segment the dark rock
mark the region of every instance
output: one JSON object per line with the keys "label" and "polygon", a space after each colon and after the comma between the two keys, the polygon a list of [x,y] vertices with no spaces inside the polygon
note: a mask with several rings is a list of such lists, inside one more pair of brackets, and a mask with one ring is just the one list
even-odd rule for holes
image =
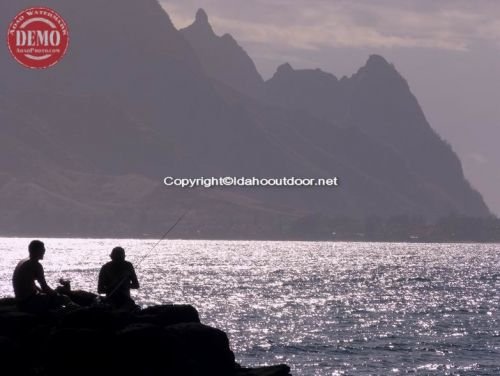
{"label": "dark rock", "polygon": [[172,325],[165,328],[167,335],[177,339],[179,346],[177,350],[185,354],[189,357],[193,374],[203,374],[203,372],[220,375],[230,375],[234,373],[235,363],[234,353],[230,349],[228,337],[223,331],[201,324],[193,323]]}
{"label": "dark rock", "polygon": [[17,311],[17,306],[14,298],[3,298],[5,299],[0,299],[0,314],[7,312],[10,312]]}
{"label": "dark rock", "polygon": [[150,307],[137,312],[115,311],[108,306],[94,306],[68,310],[63,309],[36,315],[18,311],[13,300],[3,299],[0,303],[0,322],[0,352],[2,359],[2,373],[19,375],[70,376],[105,376],[117,374],[124,376],[154,376],[158,375],[207,376],[241,375],[270,376],[289,375],[287,366],[270,367],[253,370],[238,367],[226,334],[220,330],[201,324],[197,310],[189,305],[178,306],[170,305]]}
{"label": "dark rock", "polygon": [[266,367],[252,368],[254,369],[248,368],[242,368],[236,371],[236,375],[239,376],[286,376],[290,375],[290,368],[285,365],[279,365],[277,366]]}
{"label": "dark rock", "polygon": [[116,337],[116,345],[117,353],[127,359],[141,359],[138,362],[128,361],[126,365],[122,363],[120,369],[121,374],[129,375],[135,375],[141,372],[145,372],[145,366],[150,374],[176,374],[175,370],[181,370],[185,368],[186,358],[182,353],[178,354],[176,350],[178,347],[178,341],[173,336],[168,336],[162,327],[151,324],[134,324],[127,327],[118,333]]}
{"label": "dark rock", "polygon": [[10,338],[6,337],[0,336],[0,353],[2,356],[2,361],[3,359],[7,360],[12,358],[15,352],[15,347],[14,343]]}
{"label": "dark rock", "polygon": [[0,314],[0,336],[3,336],[11,338],[18,338],[27,334],[37,325],[39,321],[37,316],[31,314],[20,312],[7,312]]}
{"label": "dark rock", "polygon": [[91,306],[96,303],[96,299],[98,298],[98,295],[88,292],[80,290],[70,290],[68,291],[63,288],[59,290],[55,289],[59,292],[68,296],[72,301],[73,302],[83,307],[87,307]]}
{"label": "dark rock", "polygon": [[55,375],[59,376],[68,375],[68,370],[71,370],[71,375],[106,375],[110,371],[113,365],[111,356],[114,352],[113,345],[113,337],[111,333],[102,330],[74,328],[64,328],[55,330],[50,336],[47,343],[45,358],[47,363],[46,365],[50,375]]}
{"label": "dark rock", "polygon": [[134,324],[127,327],[118,333],[116,338],[118,353],[128,359],[141,359],[139,363],[129,362],[121,372],[127,374],[136,374],[143,369],[146,363],[149,372],[161,374],[204,375],[233,375],[235,367],[234,355],[230,349],[227,337],[222,331],[197,323],[171,325],[164,328],[151,324]]}
{"label": "dark rock", "polygon": [[200,323],[199,315],[196,309],[189,305],[162,305],[160,306],[153,306],[142,310],[137,316],[138,321],[164,326],[172,325],[182,323],[188,323],[192,322],[196,323]]}
{"label": "dark rock", "polygon": [[65,314],[61,321],[59,326],[62,328],[81,328],[107,330],[118,330],[126,324],[121,320],[117,319],[117,316],[109,309],[105,307],[97,307],[80,308]]}
{"label": "dark rock", "polygon": [[15,298],[3,298],[1,299],[0,300],[0,307],[11,306],[16,306],[16,302]]}

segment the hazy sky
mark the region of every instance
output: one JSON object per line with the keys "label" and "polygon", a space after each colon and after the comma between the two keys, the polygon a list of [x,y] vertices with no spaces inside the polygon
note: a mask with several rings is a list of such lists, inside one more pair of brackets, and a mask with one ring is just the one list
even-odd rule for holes
{"label": "hazy sky", "polygon": [[480,190],[492,210],[500,215],[500,87],[500,0],[251,0],[163,0],[162,4],[178,29],[192,23],[196,10],[201,7],[206,10],[216,33],[233,35],[253,59],[264,78],[270,78],[279,64],[289,62],[296,68],[320,68],[339,76],[352,74],[363,65],[370,53],[381,54],[394,64],[408,81],[424,110],[432,126],[449,142],[461,157],[466,175],[474,186]]}

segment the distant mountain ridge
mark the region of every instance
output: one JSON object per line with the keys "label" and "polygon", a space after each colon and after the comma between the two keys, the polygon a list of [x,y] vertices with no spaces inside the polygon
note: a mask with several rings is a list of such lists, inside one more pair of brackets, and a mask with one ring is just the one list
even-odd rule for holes
{"label": "distant mountain ridge", "polygon": [[377,142],[393,150],[407,165],[409,170],[413,171],[419,176],[420,184],[432,184],[436,194],[442,202],[448,200],[462,207],[456,211],[476,215],[483,215],[487,210],[482,198],[465,179],[460,161],[449,145],[431,128],[417,100],[411,92],[407,83],[397,70],[382,57],[377,55],[371,55],[364,67],[351,77],[338,80],[332,75],[318,70],[309,70],[295,71],[289,66],[285,69],[278,69],[277,73],[267,82],[267,93],[271,101],[288,108],[300,108],[314,115],[338,125],[357,128]]}
{"label": "distant mountain ridge", "polygon": [[[457,155],[433,132],[403,78],[382,57],[372,56],[354,77],[341,79],[319,70],[294,70],[289,64],[281,65],[274,77],[265,83],[250,58],[231,36],[216,37],[204,11],[198,11],[194,24],[178,32],[156,0],[68,0],[42,0],[41,4],[57,9],[70,25],[71,49],[61,63],[48,71],[30,71],[21,67],[2,49],[0,63],[3,84],[0,88],[0,123],[2,127],[0,170],[0,202],[5,214],[0,220],[4,235],[113,236],[156,236],[185,210],[191,213],[176,231],[179,237],[270,238],[288,237],[296,220],[309,215],[362,218],[375,215],[386,217],[400,214],[436,218],[453,213],[480,216],[490,216],[481,196],[465,181]],[[293,189],[239,188],[179,190],[161,186],[164,176],[227,176],[271,177],[341,177],[339,189]],[[25,0],[0,4],[0,24],[6,24],[21,9],[32,4]]]}
{"label": "distant mountain ridge", "polygon": [[[488,211],[481,196],[475,191],[465,179],[460,161],[449,145],[430,127],[417,101],[403,77],[399,74],[394,66],[378,55],[371,55],[365,66],[350,78],[345,77],[340,80],[332,74],[316,69],[294,70],[290,64],[285,63],[278,68],[274,76],[266,82],[260,96],[266,102],[291,110],[303,110],[315,117],[341,127],[356,127],[381,145],[391,149],[408,165],[408,169],[417,173],[426,182],[433,184],[433,188],[440,200],[453,202],[459,206],[455,211],[476,215],[482,215]],[[192,31],[188,40],[196,51],[198,51],[202,36]],[[237,90],[253,96],[254,92],[243,92],[241,83],[227,79],[225,82]],[[211,53],[223,60],[225,50],[213,48]],[[204,23],[209,24],[204,10],[199,10],[198,14],[203,14]],[[211,76],[215,77],[214,69],[207,71]]]}

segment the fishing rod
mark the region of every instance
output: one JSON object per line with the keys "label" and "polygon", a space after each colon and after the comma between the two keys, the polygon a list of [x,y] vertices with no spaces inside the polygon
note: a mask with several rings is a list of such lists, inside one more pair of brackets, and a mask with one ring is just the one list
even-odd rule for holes
{"label": "fishing rod", "polygon": [[137,264],[137,268],[141,265],[144,260],[147,259],[152,252],[168,235],[182,220],[188,213],[190,211],[185,211],[177,220],[153,246],[138,262]]}
{"label": "fishing rod", "polygon": [[[146,260],[156,247],[168,236],[171,231],[176,228],[176,227],[189,212],[189,210],[185,212],[177,219],[177,220],[164,234],[153,246],[136,264],[136,265],[138,269],[142,263]],[[117,291],[122,285],[129,277],[130,276],[127,276],[123,278],[111,292],[107,297],[108,298],[109,298],[114,295]]]}

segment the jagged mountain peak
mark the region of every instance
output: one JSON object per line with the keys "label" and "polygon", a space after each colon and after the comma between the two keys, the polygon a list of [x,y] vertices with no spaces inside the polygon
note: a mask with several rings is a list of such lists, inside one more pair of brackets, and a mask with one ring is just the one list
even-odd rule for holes
{"label": "jagged mountain peak", "polygon": [[287,62],[288,63],[281,64],[277,69],[275,75],[288,75],[292,73],[296,73],[302,75],[306,75],[309,77],[320,77],[325,78],[327,77],[335,80],[336,81],[338,80],[336,76],[319,68],[309,69],[297,69],[293,68],[291,64]]}
{"label": "jagged mountain peak", "polygon": [[207,35],[214,36],[215,34],[211,25],[207,14],[205,10],[201,8],[200,7],[196,13],[196,14],[194,22],[189,26],[185,29],[194,29],[198,31]]}
{"label": "jagged mountain peak", "polygon": [[240,92],[253,97],[259,96],[262,90],[263,80],[251,58],[232,36],[227,33],[221,36],[215,34],[209,22],[208,16],[203,9],[199,9],[196,14],[195,21],[189,26],[179,31],[191,45],[197,55],[206,73],[218,82],[222,83]]}
{"label": "jagged mountain peak", "polygon": [[208,24],[209,26],[208,16],[206,12],[203,8],[199,8],[197,12],[196,13],[195,19],[195,23],[202,24],[200,25],[204,25]]}
{"label": "jagged mountain peak", "polygon": [[226,33],[221,36],[221,40],[227,41],[232,43],[237,44],[236,40],[235,40],[231,34],[227,33]]}
{"label": "jagged mountain peak", "polygon": [[338,81],[337,77],[330,73],[324,71],[318,68],[314,69],[295,69],[288,63],[284,63],[278,67],[275,73],[268,83],[277,82],[301,82],[301,85],[319,85],[323,87],[331,84],[336,85]]}
{"label": "jagged mountain peak", "polygon": [[371,54],[368,59],[364,66],[359,69],[358,73],[367,73],[371,75],[375,75],[382,76],[386,77],[391,75],[396,77],[401,78],[401,76],[393,64],[388,62],[383,56],[375,54]]}
{"label": "jagged mountain peak", "polygon": [[382,56],[377,54],[374,54],[370,55],[366,63],[366,65],[375,66],[393,66]]}
{"label": "jagged mountain peak", "polygon": [[286,74],[294,71],[293,67],[288,62],[281,65],[277,68],[277,70],[276,74]]}

